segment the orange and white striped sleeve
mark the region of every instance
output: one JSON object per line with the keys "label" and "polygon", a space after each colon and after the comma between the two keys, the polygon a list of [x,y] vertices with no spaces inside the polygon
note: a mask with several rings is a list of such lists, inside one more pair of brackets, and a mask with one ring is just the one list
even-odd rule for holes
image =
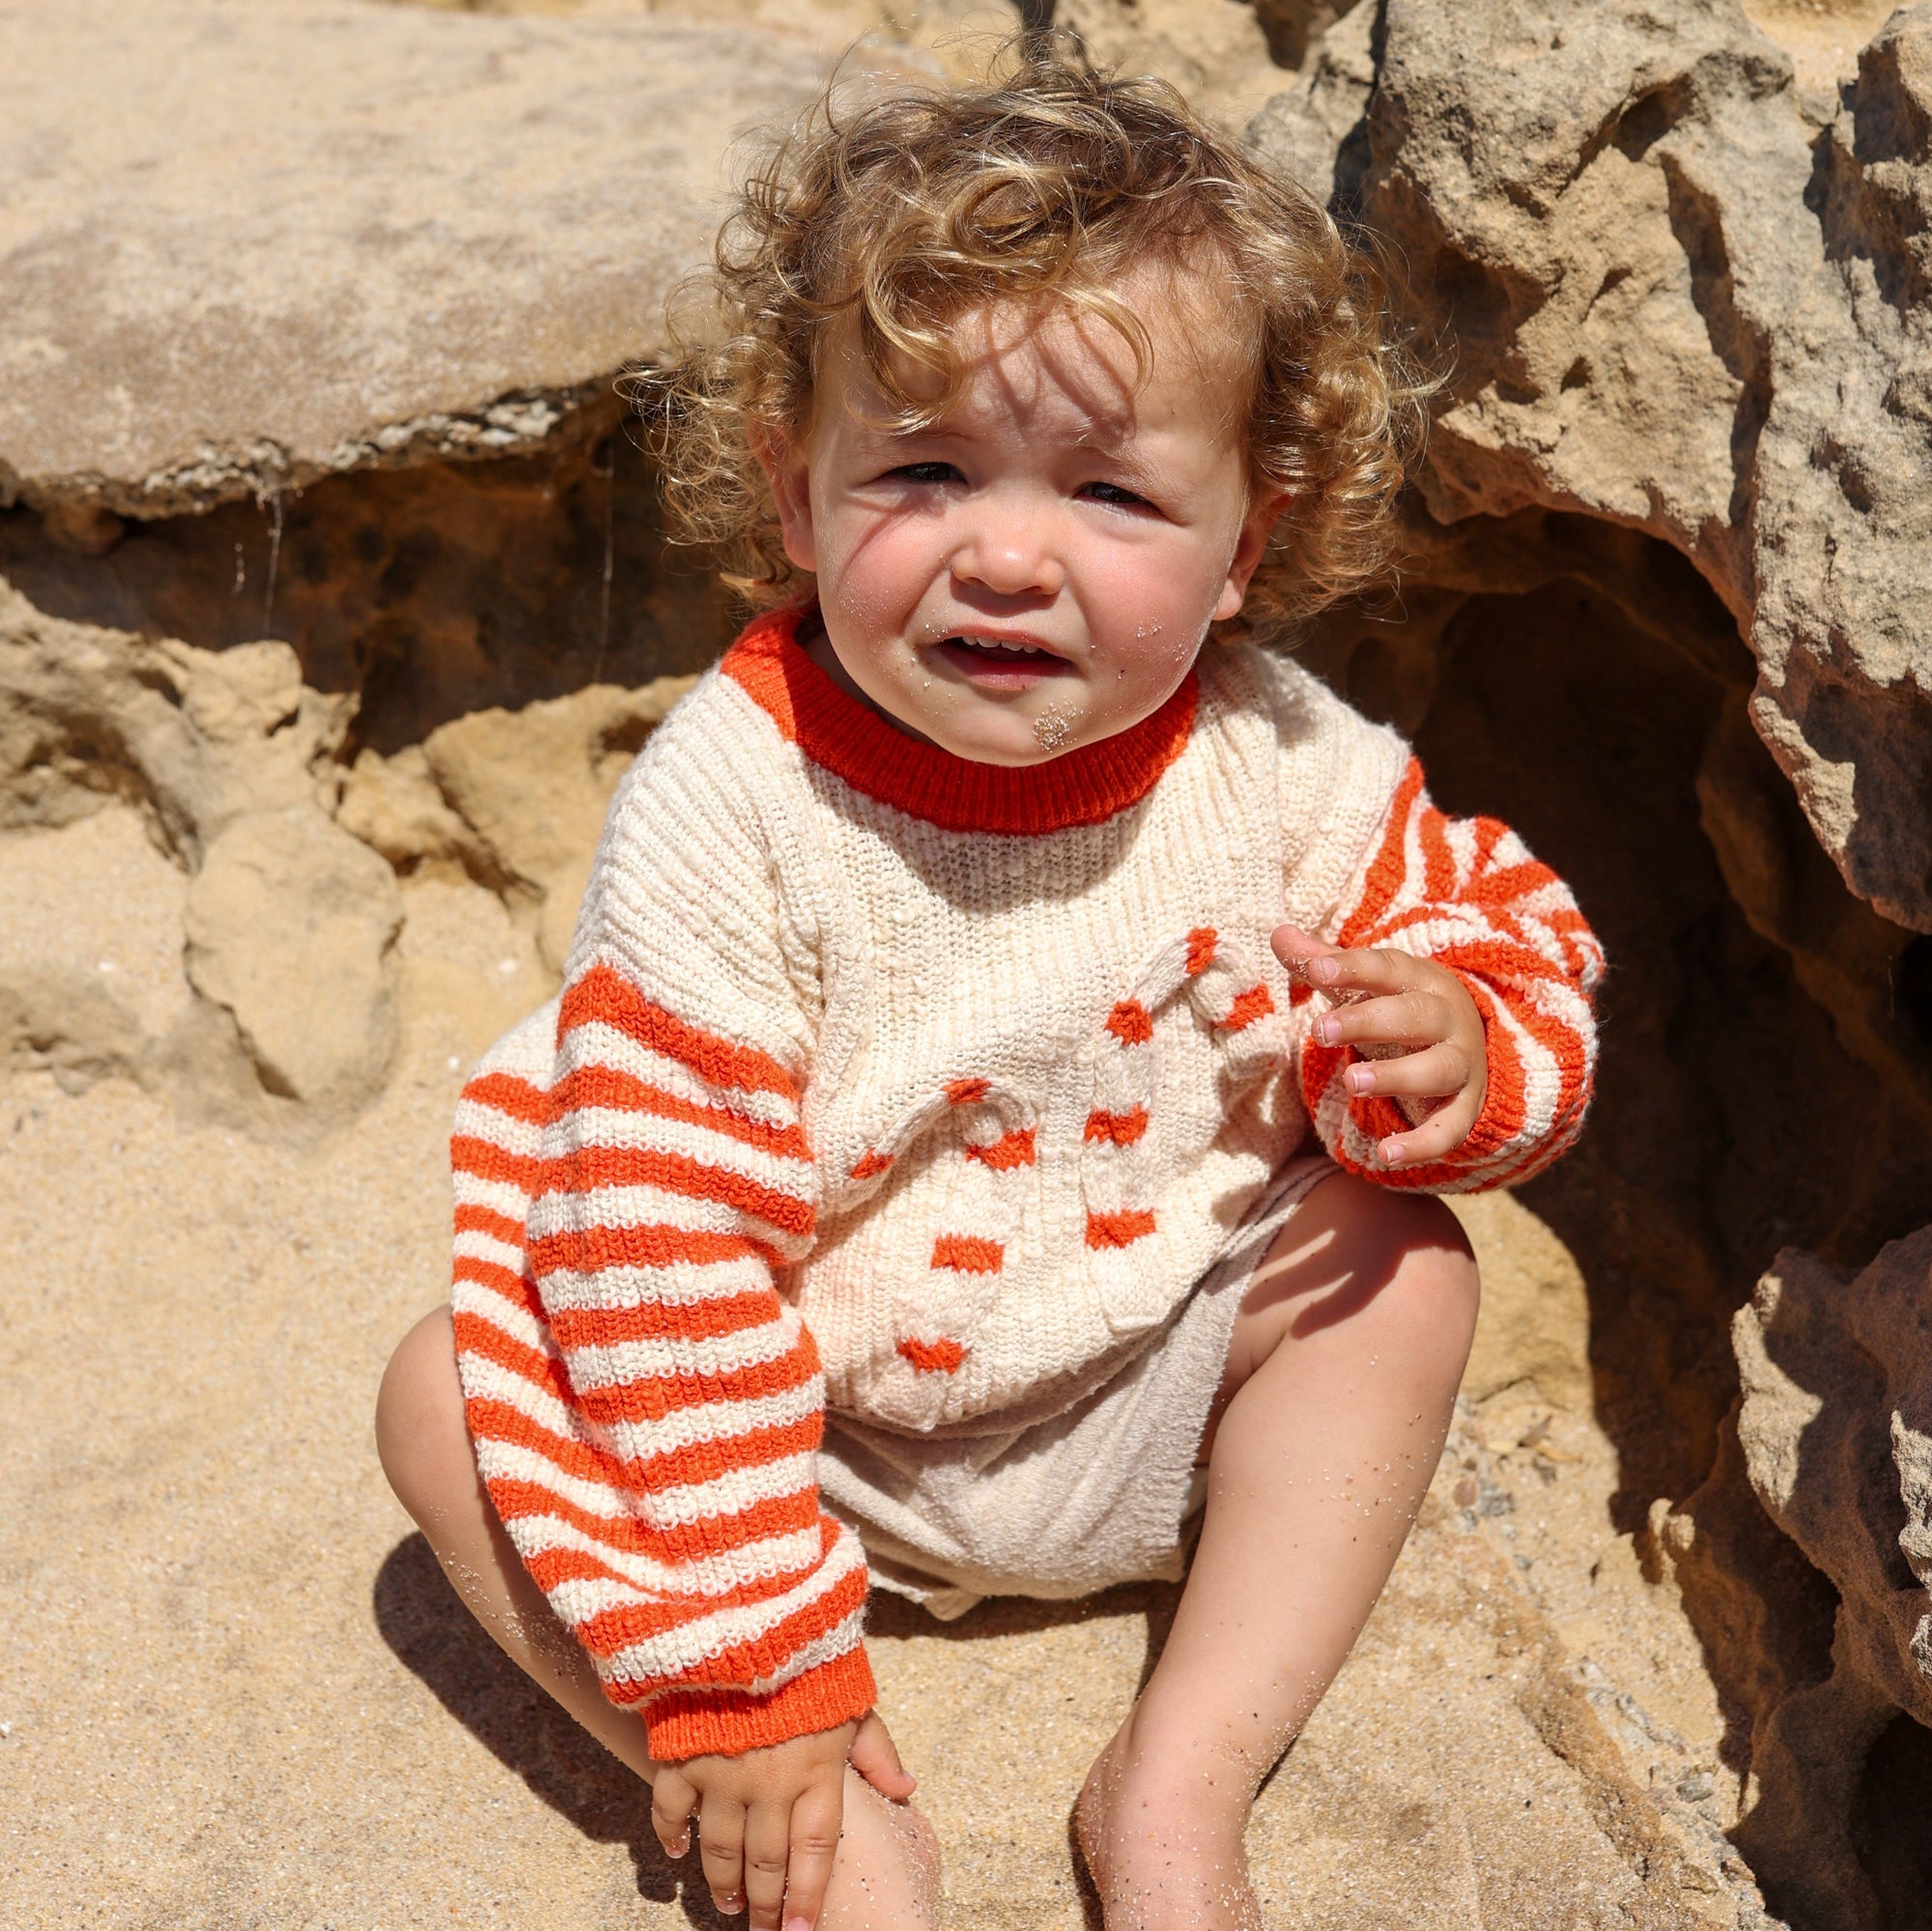
{"label": "orange and white striped sleeve", "polygon": [[1567,886],[1498,819],[1450,817],[1432,804],[1419,762],[1410,756],[1384,818],[1323,936],[1343,948],[1391,948],[1456,970],[1475,1000],[1488,1038],[1488,1089],[1483,1109],[1463,1145],[1440,1161],[1389,1171],[1374,1158],[1377,1142],[1416,1122],[1401,1101],[1385,1096],[1350,1097],[1343,1078],[1356,1052],[1304,1040],[1299,1074],[1304,1100],[1324,1148],[1346,1169],[1391,1187],[1437,1192],[1472,1191],[1519,1183],[1552,1162],[1575,1142],[1592,1093],[1597,1054],[1594,999],[1604,969],[1604,952]]}
{"label": "orange and white striped sleeve", "polygon": [[[515,1547],[557,1614],[586,1649],[612,1702],[640,1714],[655,1759],[740,1753],[863,1716],[876,1693],[861,1637],[867,1571],[855,1535],[820,1511],[814,1459],[823,1432],[824,1383],[814,1341],[774,1277],[811,1244],[819,1181],[801,1121],[802,1032],[758,891],[769,867],[733,862],[744,826],[653,817],[636,786],[612,813],[560,999],[489,1056],[463,1093],[452,1150],[457,1207],[453,1299],[461,1377],[478,1467]],[[700,834],[687,854],[679,829]]]}

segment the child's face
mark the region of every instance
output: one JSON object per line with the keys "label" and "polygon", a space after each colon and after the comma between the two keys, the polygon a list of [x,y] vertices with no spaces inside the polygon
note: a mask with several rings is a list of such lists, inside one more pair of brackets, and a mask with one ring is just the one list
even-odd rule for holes
{"label": "child's face", "polygon": [[1158,298],[1133,303],[1151,338],[1151,369],[1138,386],[1131,349],[1096,318],[995,307],[961,324],[966,382],[955,406],[930,430],[909,434],[881,426],[888,412],[854,347],[834,349],[815,390],[812,431],[802,446],[777,451],[768,466],[791,559],[816,575],[826,639],[815,650],[825,667],[900,726],[970,760],[1025,766],[1124,730],[1159,707],[1184,678],[1212,621],[1236,613],[1282,498],[1250,503],[1241,427],[1247,398],[1235,353],[1200,321]]}

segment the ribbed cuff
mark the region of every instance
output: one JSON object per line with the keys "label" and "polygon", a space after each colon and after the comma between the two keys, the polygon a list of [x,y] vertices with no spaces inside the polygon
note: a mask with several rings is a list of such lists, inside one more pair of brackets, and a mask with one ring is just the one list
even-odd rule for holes
{"label": "ribbed cuff", "polygon": [[733,1690],[673,1691],[652,1700],[643,1713],[650,1755],[657,1762],[676,1762],[705,1754],[735,1755],[834,1728],[867,1715],[877,1701],[876,1684],[862,1644],[760,1697]]}

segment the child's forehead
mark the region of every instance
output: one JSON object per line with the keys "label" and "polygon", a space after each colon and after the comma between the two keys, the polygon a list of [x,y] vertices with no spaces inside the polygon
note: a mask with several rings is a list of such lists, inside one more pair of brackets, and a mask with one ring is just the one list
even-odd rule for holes
{"label": "child's forehead", "polygon": [[[920,352],[885,344],[874,350],[887,387],[916,404],[944,402],[949,416],[990,403],[1032,410],[1054,406],[1090,417],[1095,436],[1124,433],[1145,411],[1191,405],[1219,413],[1243,407],[1252,385],[1252,354],[1241,318],[1210,303],[1202,286],[1170,273],[1143,270],[1121,277],[1113,287],[973,300],[934,323]],[[856,322],[832,327],[817,361],[814,388],[837,390],[841,401],[875,415],[884,397]]]}

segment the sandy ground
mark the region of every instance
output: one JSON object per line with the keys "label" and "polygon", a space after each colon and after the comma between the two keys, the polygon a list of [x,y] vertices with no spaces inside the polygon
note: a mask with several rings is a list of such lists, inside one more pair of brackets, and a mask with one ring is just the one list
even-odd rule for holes
{"label": "sandy ground", "polygon": [[[0,1926],[292,1927],[358,1931],[472,1924],[563,1931],[715,1922],[649,1838],[640,1788],[558,1716],[471,1626],[384,1483],[370,1441],[370,1406],[386,1350],[442,1292],[447,1195],[442,1136],[463,1065],[546,989],[528,938],[476,887],[430,882],[406,889],[403,1057],[384,1098],[353,1126],[305,1150],[185,1119],[168,1095],[115,1077],[73,1094],[30,1066],[0,1087],[0,1238],[14,1261],[0,1359],[0,1583],[9,1609],[0,1690]],[[1601,1509],[1615,1473],[1594,1426],[1520,1381],[1466,1407],[1427,1513],[1354,1659],[1264,1795],[1250,1842],[1270,1922],[1285,1927],[1482,1927],[1497,1931],[1762,1923],[1716,1829],[1727,1795],[1710,1784],[1715,1713],[1680,1618],[1642,1580]],[[948,1923],[968,1931],[1093,1923],[1067,1844],[1067,1807],[1088,1762],[1128,1705],[1174,1599],[1149,1587],[1073,1607],[992,1604],[947,1629],[886,1604],[871,1638],[889,1718],[945,1843]],[[75,827],[0,838],[0,970],[24,964],[115,989],[150,1032],[178,1017],[181,879],[116,807]]]}

